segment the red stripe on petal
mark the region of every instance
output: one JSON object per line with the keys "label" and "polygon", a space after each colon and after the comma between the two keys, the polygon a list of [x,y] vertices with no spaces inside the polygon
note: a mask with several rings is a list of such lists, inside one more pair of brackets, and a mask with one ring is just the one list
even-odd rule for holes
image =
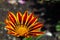
{"label": "red stripe on petal", "polygon": [[41,24],[42,23],[38,22],[31,27],[30,28],[30,29],[37,26]]}
{"label": "red stripe on petal", "polygon": [[32,28],[31,29],[30,31],[40,28],[44,25],[43,24],[39,24],[41,25],[38,25]]}
{"label": "red stripe on petal", "polygon": [[37,18],[36,17],[34,18],[30,21],[28,26],[29,26],[34,23]]}
{"label": "red stripe on petal", "polygon": [[32,32],[29,34],[35,37],[39,35],[44,34],[44,32]]}
{"label": "red stripe on petal", "polygon": [[16,20],[13,13],[9,12],[9,18],[15,25],[16,21]]}
{"label": "red stripe on petal", "polygon": [[9,30],[14,31],[14,29],[10,26],[5,26],[5,28]]}
{"label": "red stripe on petal", "polygon": [[13,23],[11,22],[8,23],[15,29],[15,27]]}
{"label": "red stripe on petal", "polygon": [[23,18],[23,24],[25,24],[27,17],[27,12],[25,12]]}
{"label": "red stripe on petal", "polygon": [[11,31],[12,32],[8,32],[8,34],[15,34],[15,32]]}
{"label": "red stripe on petal", "polygon": [[19,34],[15,33],[17,32],[12,31],[8,31],[7,33],[14,36],[19,37]]}
{"label": "red stripe on petal", "polygon": [[19,34],[15,33],[17,32],[12,31],[8,31],[7,33],[17,37],[19,37]]}
{"label": "red stripe on petal", "polygon": [[5,22],[7,26],[11,26],[14,30],[15,27],[14,25],[10,20],[9,22],[6,18]]}
{"label": "red stripe on petal", "polygon": [[30,32],[33,34],[44,34],[44,32]]}
{"label": "red stripe on petal", "polygon": [[22,19],[22,15],[19,11],[17,17],[18,15],[18,19],[21,24]]}
{"label": "red stripe on petal", "polygon": [[28,18],[27,23],[27,25],[32,18],[34,14],[32,13],[31,13]]}
{"label": "red stripe on petal", "polygon": [[40,25],[40,22],[39,22],[37,23],[32,27],[38,26],[36,25]]}

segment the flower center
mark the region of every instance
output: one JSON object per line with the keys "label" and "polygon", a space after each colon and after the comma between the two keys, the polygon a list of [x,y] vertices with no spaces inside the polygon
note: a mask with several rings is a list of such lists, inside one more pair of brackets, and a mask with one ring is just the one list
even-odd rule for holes
{"label": "flower center", "polygon": [[21,36],[22,36],[26,33],[28,33],[28,28],[25,27],[27,26],[20,25],[22,26],[17,26],[16,31],[15,29],[16,33],[17,33]]}

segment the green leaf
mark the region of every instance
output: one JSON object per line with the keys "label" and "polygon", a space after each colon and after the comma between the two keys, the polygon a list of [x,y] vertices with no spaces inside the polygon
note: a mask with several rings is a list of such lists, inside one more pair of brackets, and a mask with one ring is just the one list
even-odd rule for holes
{"label": "green leaf", "polygon": [[60,31],[60,25],[57,25],[56,28],[57,31]]}
{"label": "green leaf", "polygon": [[38,40],[44,36],[45,35],[41,35],[41,36],[36,37],[36,40]]}
{"label": "green leaf", "polygon": [[56,26],[56,30],[59,31],[60,31],[60,22],[59,20]]}
{"label": "green leaf", "polygon": [[33,38],[31,37],[27,38],[22,39],[24,40],[33,40]]}
{"label": "green leaf", "polygon": [[46,35],[40,35],[42,36],[38,36],[35,38],[31,37],[27,38],[22,39],[24,40],[40,40],[40,38],[41,38]]}
{"label": "green leaf", "polygon": [[0,24],[4,24],[4,22],[0,22]]}

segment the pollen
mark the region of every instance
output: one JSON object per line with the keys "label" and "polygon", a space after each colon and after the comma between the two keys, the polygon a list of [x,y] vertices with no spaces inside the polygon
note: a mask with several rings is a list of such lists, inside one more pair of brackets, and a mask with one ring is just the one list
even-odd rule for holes
{"label": "pollen", "polygon": [[15,29],[16,33],[17,33],[21,36],[25,35],[25,33],[28,33],[28,28],[25,27],[27,26],[20,25],[22,26],[17,26],[16,31]]}

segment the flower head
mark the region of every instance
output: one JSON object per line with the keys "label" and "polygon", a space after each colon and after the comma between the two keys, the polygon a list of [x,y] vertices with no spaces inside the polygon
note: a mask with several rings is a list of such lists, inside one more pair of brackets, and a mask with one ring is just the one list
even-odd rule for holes
{"label": "flower head", "polygon": [[15,16],[12,12],[8,12],[8,19],[5,20],[6,26],[4,27],[8,30],[8,34],[10,34],[14,36],[18,37],[22,36],[23,37],[36,36],[44,33],[45,32],[41,32],[40,29],[42,28],[43,24],[39,22],[37,22],[37,17],[35,17],[33,13],[30,14],[30,16],[26,10],[22,16],[21,12],[17,12],[17,14]]}

